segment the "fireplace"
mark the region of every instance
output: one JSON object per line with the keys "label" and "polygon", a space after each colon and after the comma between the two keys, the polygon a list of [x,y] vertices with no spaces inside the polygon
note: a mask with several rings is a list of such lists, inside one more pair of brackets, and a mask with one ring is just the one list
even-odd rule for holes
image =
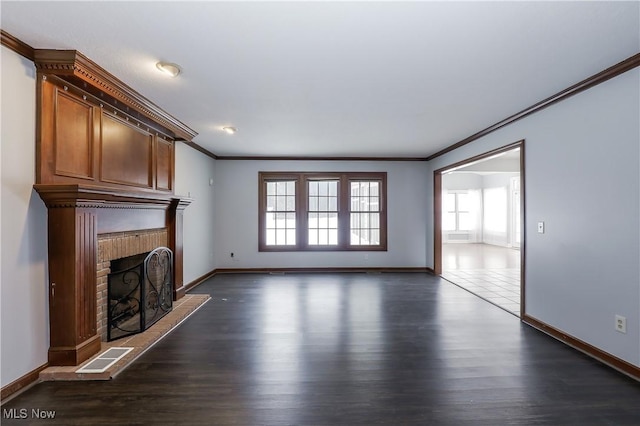
{"label": "fireplace", "polygon": [[109,261],[121,257],[148,252],[159,246],[168,247],[173,251],[172,284],[172,297],[174,301],[184,296],[182,231],[184,210],[192,200],[171,194],[158,194],[134,192],[113,188],[105,188],[89,185],[47,185],[39,184],[34,186],[48,207],[49,278],[50,282],[49,302],[50,334],[49,365],[78,365],[100,351],[102,341],[106,340],[107,308],[107,276],[111,271]]}
{"label": "fireplace", "polygon": [[[35,50],[36,82],[36,190],[48,208],[49,320],[50,344],[47,363],[52,366],[78,365],[100,351],[102,341],[106,340],[107,294],[106,277],[111,270],[107,260],[150,251],[160,246],[170,248],[173,254],[173,281],[172,296],[175,301],[184,295],[183,276],[183,212],[192,200],[175,194],[175,147],[178,142],[190,143],[197,133],[76,50]],[[101,236],[115,233],[128,234],[108,250],[102,246]],[[147,238],[147,233],[162,229],[164,241],[149,247],[139,242]],[[105,251],[120,252],[130,253],[104,258]]]}
{"label": "fireplace", "polygon": [[164,247],[160,247],[147,254],[140,254],[111,261],[111,272],[108,276],[107,319],[107,340],[111,341],[123,337],[143,332],[172,310],[173,288],[173,255],[170,249]]}

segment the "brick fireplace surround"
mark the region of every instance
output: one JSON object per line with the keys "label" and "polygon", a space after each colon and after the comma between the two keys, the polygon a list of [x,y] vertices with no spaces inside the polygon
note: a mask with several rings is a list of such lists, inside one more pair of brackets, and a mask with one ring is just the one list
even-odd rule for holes
{"label": "brick fireplace surround", "polygon": [[98,235],[98,244],[97,279],[96,277],[97,289],[97,335],[101,337],[101,341],[107,341],[107,327],[108,317],[107,313],[108,305],[108,274],[111,272],[110,267],[111,261],[122,258],[149,252],[159,247],[168,247],[168,233],[166,228],[153,230],[124,232],[104,234]]}

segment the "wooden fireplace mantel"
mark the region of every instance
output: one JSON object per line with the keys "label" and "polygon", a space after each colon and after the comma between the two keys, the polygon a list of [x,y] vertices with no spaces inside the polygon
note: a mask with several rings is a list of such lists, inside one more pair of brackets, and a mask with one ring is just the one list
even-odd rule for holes
{"label": "wooden fireplace mantel", "polygon": [[36,69],[36,190],[48,208],[48,224],[50,341],[49,365],[78,365],[100,350],[100,337],[97,333],[96,287],[98,234],[163,228],[167,230],[168,244],[174,255],[174,299],[183,296],[183,212],[192,200],[174,194],[175,170],[175,144],[179,141],[191,141],[197,133],[78,51],[34,49],[34,62]]}
{"label": "wooden fireplace mantel", "polygon": [[166,228],[169,236],[169,247],[174,253],[174,301],[184,296],[183,275],[183,253],[182,230],[184,209],[192,202],[190,198],[173,195],[133,191],[114,188],[75,184],[66,185],[48,184],[37,184],[33,186],[48,208],[49,297],[50,331],[49,365],[78,365],[99,351],[101,343],[96,328],[96,287],[98,235],[104,233],[138,231],[147,229]]}

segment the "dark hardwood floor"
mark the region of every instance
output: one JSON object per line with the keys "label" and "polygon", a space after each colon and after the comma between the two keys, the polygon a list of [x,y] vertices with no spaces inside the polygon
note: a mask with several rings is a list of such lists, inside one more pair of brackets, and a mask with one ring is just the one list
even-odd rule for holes
{"label": "dark hardwood floor", "polygon": [[[214,299],[110,382],[48,382],[37,385],[2,406],[2,425],[21,424],[98,425],[102,424],[155,425],[375,425],[640,425],[640,384],[527,326],[512,315],[433,275],[418,273],[345,274],[217,275],[192,291],[210,294]],[[55,420],[6,419],[9,409],[31,409],[56,410]]]}

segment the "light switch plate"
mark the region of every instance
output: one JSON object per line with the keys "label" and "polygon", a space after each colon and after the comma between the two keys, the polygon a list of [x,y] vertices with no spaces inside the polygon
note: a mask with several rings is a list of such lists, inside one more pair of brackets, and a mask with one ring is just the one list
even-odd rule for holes
{"label": "light switch plate", "polygon": [[537,232],[543,234],[544,232],[544,222],[538,222],[537,225]]}

